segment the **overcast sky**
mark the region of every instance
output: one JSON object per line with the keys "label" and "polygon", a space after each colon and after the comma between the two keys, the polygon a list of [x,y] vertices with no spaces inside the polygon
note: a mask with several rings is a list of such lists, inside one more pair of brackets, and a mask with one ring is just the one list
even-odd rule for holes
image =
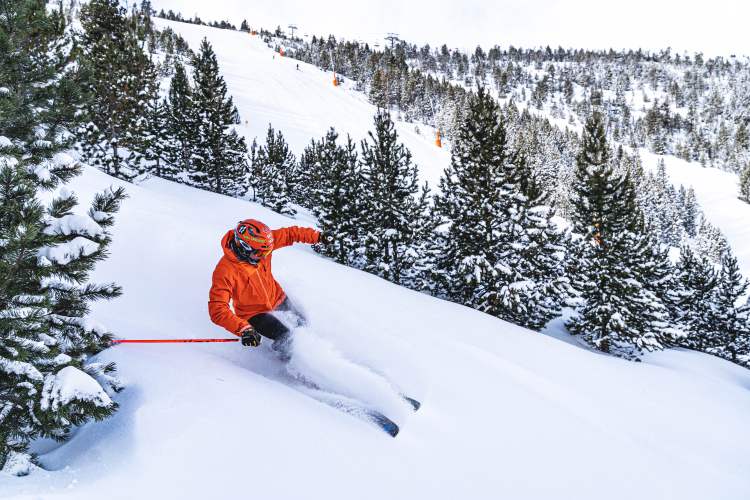
{"label": "overcast sky", "polygon": [[486,48],[495,44],[523,47],[550,46],[597,48],[640,48],[651,49],[671,47],[676,51],[702,52],[707,55],[750,55],[750,1],[732,0],[624,0],[616,2],[589,0],[498,0],[383,0],[377,1],[303,0],[151,0],[155,8],[173,9],[188,17],[197,14],[205,20],[227,19],[238,25],[244,17],[254,27],[272,28],[296,24],[302,33],[333,34],[351,39],[375,40],[390,32],[395,32],[408,41],[416,43],[446,43],[450,46],[472,48],[479,44]]}

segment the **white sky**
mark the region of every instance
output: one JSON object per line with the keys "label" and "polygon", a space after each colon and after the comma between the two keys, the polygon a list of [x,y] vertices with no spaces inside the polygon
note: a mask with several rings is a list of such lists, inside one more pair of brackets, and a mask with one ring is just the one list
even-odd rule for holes
{"label": "white sky", "polygon": [[408,41],[416,43],[446,43],[450,46],[472,48],[479,44],[486,48],[493,45],[525,47],[550,46],[597,48],[634,48],[656,49],[672,47],[674,51],[702,52],[707,55],[750,55],[750,1],[734,0],[622,0],[615,2],[604,0],[499,0],[382,0],[378,1],[332,0],[152,0],[155,9],[173,9],[188,17],[198,14],[204,20],[226,19],[238,25],[244,17],[254,27],[274,28],[296,23],[301,33],[328,34],[369,41],[379,39],[387,32],[395,32]]}

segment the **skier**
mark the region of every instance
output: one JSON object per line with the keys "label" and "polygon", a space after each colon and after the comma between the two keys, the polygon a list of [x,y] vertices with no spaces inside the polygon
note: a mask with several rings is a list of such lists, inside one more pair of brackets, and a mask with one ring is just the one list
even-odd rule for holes
{"label": "skier", "polygon": [[[262,336],[274,340],[273,348],[283,354],[289,338],[289,329],[271,312],[292,310],[286,295],[272,274],[271,265],[272,252],[296,242],[311,244],[320,243],[328,245],[334,241],[329,234],[319,232],[314,229],[295,226],[272,230],[259,220],[248,219],[238,222],[236,227],[225,234],[221,242],[224,254],[218,263],[213,273],[208,305],[210,318],[216,324],[241,337],[243,346],[259,347]],[[233,309],[229,305],[231,300]]]}

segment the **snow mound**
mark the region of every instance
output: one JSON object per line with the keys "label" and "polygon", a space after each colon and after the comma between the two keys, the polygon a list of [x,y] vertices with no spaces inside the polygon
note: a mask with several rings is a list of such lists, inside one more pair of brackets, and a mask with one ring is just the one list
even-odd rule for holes
{"label": "snow mound", "polygon": [[24,476],[30,474],[33,470],[38,468],[33,463],[30,455],[23,453],[19,453],[11,451],[1,472],[8,475],[9,479],[15,476]]}
{"label": "snow mound", "polygon": [[41,406],[42,410],[57,410],[61,405],[65,405],[74,400],[90,402],[100,407],[107,407],[112,405],[112,401],[97,381],[84,372],[73,366],[66,366],[55,374],[48,375],[45,379],[42,393]]}

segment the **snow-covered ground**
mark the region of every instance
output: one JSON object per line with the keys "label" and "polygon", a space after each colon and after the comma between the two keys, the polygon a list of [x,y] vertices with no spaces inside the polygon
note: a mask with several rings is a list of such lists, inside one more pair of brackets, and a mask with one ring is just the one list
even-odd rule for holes
{"label": "snow-covered ground", "polygon": [[[745,499],[750,488],[749,457],[750,371],[702,354],[678,349],[650,355],[641,363],[627,362],[578,347],[558,328],[553,337],[534,333],[472,310],[408,290],[318,256],[303,245],[274,253],[275,275],[309,323],[297,333],[296,368],[313,373],[325,385],[380,406],[402,426],[395,440],[370,424],[344,414],[285,384],[280,366],[264,348],[256,350],[236,344],[121,345],[103,352],[101,360],[116,361],[127,388],[115,397],[121,408],[112,419],[83,427],[66,444],[36,443],[46,470],[19,479],[0,475],[0,498],[276,498],[397,498],[630,499],[634,498]],[[275,227],[299,223],[252,204],[152,178],[140,185],[124,184],[130,196],[116,220],[111,256],[97,268],[95,280],[119,282],[124,288],[124,297],[95,307],[94,316],[122,338],[222,337],[228,334],[208,321],[207,298],[212,270],[221,253],[219,239],[238,219],[256,217]],[[329,125],[363,136],[370,127],[374,109],[355,92],[331,86],[329,76],[312,67],[280,58],[248,35],[183,24],[173,26],[194,45],[204,35],[211,39],[250,136],[263,136],[268,120],[283,131],[295,149],[323,134]],[[726,233],[738,253],[747,247],[747,230],[737,218],[745,207],[723,208],[729,192],[716,179],[688,173],[707,214]],[[400,132],[429,178],[447,165],[448,152],[434,147],[431,136],[410,135],[402,123]],[[98,190],[122,183],[88,167],[72,184],[84,208]],[[421,411],[411,414],[395,395],[399,390],[423,401]],[[691,166],[667,164],[671,175],[683,175]]]}
{"label": "snow-covered ground", "polygon": [[[632,363],[593,353],[557,339],[537,334],[460,306],[419,294],[317,256],[308,247],[296,246],[275,253],[275,273],[310,323],[299,335],[301,357],[314,357],[315,368],[365,399],[382,401],[400,424],[403,432],[394,440],[370,424],[343,414],[283,384],[275,374],[278,368],[267,353],[235,344],[122,345],[103,352],[102,359],[116,361],[128,387],[116,397],[122,408],[111,420],[84,426],[65,446],[38,445],[47,469],[23,478],[0,477],[0,496],[39,498],[239,498],[603,498],[743,498],[750,487],[747,466],[750,437],[746,427],[750,403],[750,372],[710,356],[681,350],[652,354],[644,363]],[[154,179],[139,186],[126,185],[130,195],[117,219],[111,258],[100,265],[95,278],[120,282],[126,291],[121,299],[97,306],[94,314],[120,336],[134,338],[220,337],[227,334],[209,322],[206,304],[211,272],[221,253],[219,238],[238,218],[257,217],[276,227],[295,223],[256,205]],[[119,182],[89,167],[73,185],[85,207],[94,192]],[[384,401],[387,383],[422,400],[424,407],[414,415]]]}

